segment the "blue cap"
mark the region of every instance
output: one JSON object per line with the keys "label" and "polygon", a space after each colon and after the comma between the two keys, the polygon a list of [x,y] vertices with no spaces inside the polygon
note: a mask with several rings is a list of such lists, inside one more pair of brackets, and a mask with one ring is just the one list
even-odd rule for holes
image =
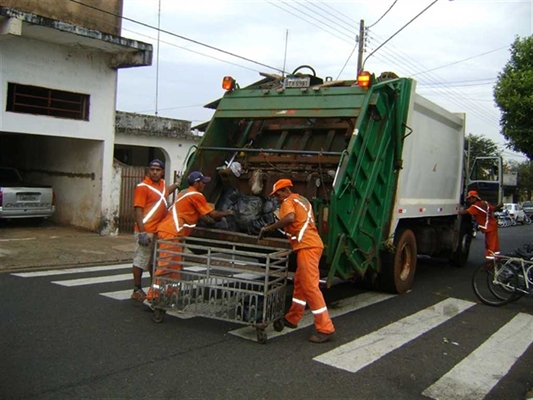
{"label": "blue cap", "polygon": [[150,167],[154,166],[159,168],[164,169],[164,164],[161,160],[157,159],[155,159],[151,161],[148,166]]}
{"label": "blue cap", "polygon": [[189,184],[191,185],[195,183],[196,182],[201,182],[199,181],[206,183],[210,182],[211,178],[209,177],[204,176],[201,172],[197,171],[195,171],[190,174],[189,175],[187,179]]}

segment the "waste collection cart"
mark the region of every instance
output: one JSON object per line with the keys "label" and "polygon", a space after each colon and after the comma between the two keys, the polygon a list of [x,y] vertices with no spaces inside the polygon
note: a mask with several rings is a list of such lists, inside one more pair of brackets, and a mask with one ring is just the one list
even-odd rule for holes
{"label": "waste collection cart", "polygon": [[258,342],[264,344],[267,340],[265,329],[271,322],[277,332],[283,329],[282,319],[284,314],[290,250],[283,248],[275,248],[250,244],[235,244],[224,241],[192,237],[156,241],[152,289],[155,295],[150,304],[154,311],[154,322],[162,322],[167,311],[172,311],[249,325],[256,328]]}

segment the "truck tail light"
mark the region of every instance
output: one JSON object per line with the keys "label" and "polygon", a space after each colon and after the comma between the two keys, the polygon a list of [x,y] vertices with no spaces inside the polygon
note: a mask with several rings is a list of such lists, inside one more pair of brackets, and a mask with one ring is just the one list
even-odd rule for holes
{"label": "truck tail light", "polygon": [[368,89],[370,87],[371,81],[371,74],[367,71],[361,71],[358,76],[358,86],[364,89]]}
{"label": "truck tail light", "polygon": [[227,91],[231,91],[235,89],[236,85],[236,80],[229,76],[225,76],[223,79],[222,86],[223,89]]}

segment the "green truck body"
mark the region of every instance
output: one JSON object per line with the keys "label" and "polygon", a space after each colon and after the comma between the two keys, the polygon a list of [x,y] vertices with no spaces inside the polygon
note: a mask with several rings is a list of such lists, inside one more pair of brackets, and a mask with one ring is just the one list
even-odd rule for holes
{"label": "green truck body", "polygon": [[[329,286],[336,278],[347,279],[363,279],[383,290],[402,293],[412,288],[418,255],[444,258],[457,265],[465,265],[470,247],[470,221],[458,216],[463,186],[464,115],[451,113],[417,95],[415,91],[416,81],[387,74],[373,79],[369,88],[360,88],[355,81],[325,81],[313,75],[296,74],[288,77],[268,76],[252,85],[227,91],[221,99],[211,105],[216,109],[199,145],[189,160],[185,175],[197,169],[213,179],[204,192],[208,200],[218,206],[225,190],[231,189],[266,200],[275,180],[288,177],[294,184],[293,191],[301,194],[313,202],[317,227],[325,245],[321,268]],[[257,236],[209,228],[196,230],[195,235],[223,239],[229,242],[257,242]],[[267,238],[261,244],[273,243],[278,247],[281,239]]]}

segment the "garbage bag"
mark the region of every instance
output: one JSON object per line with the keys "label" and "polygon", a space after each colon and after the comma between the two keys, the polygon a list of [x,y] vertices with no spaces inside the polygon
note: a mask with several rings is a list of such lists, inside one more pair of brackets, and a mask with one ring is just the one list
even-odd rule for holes
{"label": "garbage bag", "polygon": [[261,216],[263,208],[263,201],[260,197],[254,196],[241,196],[235,205],[234,214],[236,223],[240,229],[244,232],[248,232],[249,228],[249,224],[253,221],[257,219]]}

